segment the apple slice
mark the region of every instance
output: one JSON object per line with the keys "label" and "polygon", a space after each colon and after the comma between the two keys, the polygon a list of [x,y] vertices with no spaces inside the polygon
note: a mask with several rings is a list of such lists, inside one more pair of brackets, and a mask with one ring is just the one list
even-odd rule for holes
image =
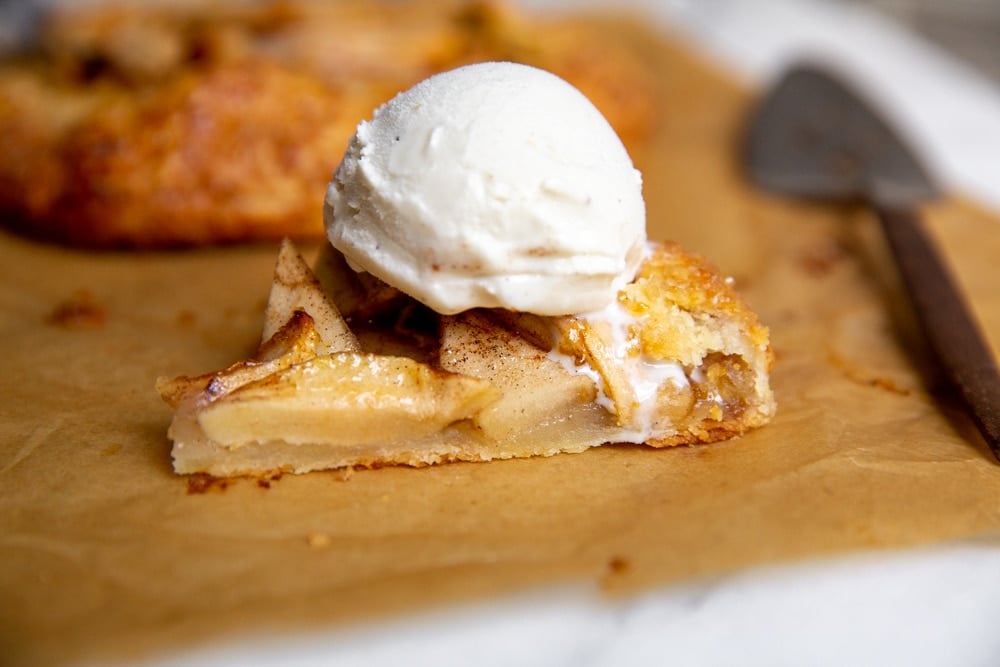
{"label": "apple slice", "polygon": [[209,402],[232,391],[238,387],[260,379],[291,366],[316,357],[321,340],[310,316],[303,311],[295,311],[290,320],[259,348],[255,357],[237,362],[224,369],[196,376],[158,377],[155,388],[163,400],[176,409],[185,398],[200,394],[196,399],[202,402]]}
{"label": "apple slice", "polygon": [[558,418],[580,404],[592,402],[596,395],[596,387],[590,377],[570,372],[541,349],[497,323],[481,311],[470,311],[443,319],[441,342],[440,365],[447,370],[488,380],[504,392],[503,397],[480,412],[476,421],[488,436],[501,441]]}
{"label": "apple slice", "polygon": [[485,380],[438,370],[408,358],[349,352],[341,352],[307,361],[240,387],[206,406],[198,415],[198,422],[209,439],[229,447],[255,442],[281,441],[291,444],[363,445],[416,439],[439,432],[452,423],[475,417],[483,408],[499,398],[500,391]]}
{"label": "apple slice", "polygon": [[356,351],[360,349],[357,339],[348,327],[336,306],[326,294],[318,281],[291,241],[285,238],[282,243],[276,263],[272,285],[265,314],[265,320],[262,335],[262,347],[282,327],[291,319],[295,311],[302,310],[310,315],[321,341],[316,352],[321,355],[339,351]]}
{"label": "apple slice", "polygon": [[562,335],[556,348],[561,352],[576,359],[578,364],[587,364],[597,372],[603,381],[603,388],[606,395],[612,401],[618,425],[631,423],[638,403],[634,386],[626,371],[627,355],[638,354],[638,348],[628,343],[616,343],[610,324],[606,322],[593,323],[571,316],[556,318],[555,325]]}
{"label": "apple slice", "polygon": [[339,251],[328,244],[321,251],[315,263],[313,271],[322,288],[336,303],[342,315],[348,319],[370,319],[394,310],[399,310],[408,299],[404,293],[366,272],[356,272],[348,265],[347,261]]}

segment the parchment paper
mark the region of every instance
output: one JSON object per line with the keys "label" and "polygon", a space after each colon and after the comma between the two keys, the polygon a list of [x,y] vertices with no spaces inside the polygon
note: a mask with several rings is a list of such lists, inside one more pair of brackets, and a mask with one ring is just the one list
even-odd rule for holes
{"label": "parchment paper", "polygon": [[[774,424],[730,442],[665,450],[621,445],[547,459],[288,476],[263,484],[243,479],[191,495],[187,480],[171,473],[166,428],[171,414],[152,389],[156,376],[216,369],[245,355],[256,343],[276,247],[250,247],[163,254],[87,254],[0,234],[0,655],[14,665],[145,656],[244,633],[333,627],[565,581],[593,581],[613,595],[740,568],[862,549],[898,548],[991,533],[1000,529],[1000,470],[949,394],[941,392],[872,219],[864,210],[801,204],[767,196],[746,185],[734,160],[749,94],[687,52],[631,27],[627,36],[654,59],[668,112],[653,144],[633,156],[645,175],[651,237],[673,239],[716,260],[770,326],[778,360],[773,377],[780,408]],[[995,269],[1000,252],[1000,220],[969,202],[951,198],[928,208],[929,226],[953,265],[994,348],[1000,347],[1000,298]]]}

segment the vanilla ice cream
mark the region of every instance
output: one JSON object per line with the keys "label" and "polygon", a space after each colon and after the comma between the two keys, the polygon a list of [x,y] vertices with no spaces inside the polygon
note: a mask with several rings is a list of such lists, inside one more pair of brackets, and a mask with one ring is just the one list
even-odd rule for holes
{"label": "vanilla ice cream", "polygon": [[640,175],[613,129],[583,94],[557,76],[535,68],[509,63],[482,63],[437,74],[395,97],[359,126],[327,191],[324,214],[328,238],[356,270],[369,272],[445,315],[477,307],[498,307],[545,315],[573,314],[599,310],[612,301],[621,286],[633,278],[645,244],[645,214]]}

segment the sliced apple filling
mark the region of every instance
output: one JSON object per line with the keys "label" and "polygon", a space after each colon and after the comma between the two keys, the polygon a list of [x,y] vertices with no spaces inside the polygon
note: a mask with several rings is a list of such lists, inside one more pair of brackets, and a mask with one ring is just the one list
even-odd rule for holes
{"label": "sliced apple filling", "polygon": [[574,452],[609,442],[633,442],[660,446],[718,440],[766,423],[775,409],[767,377],[772,360],[767,331],[722,278],[707,265],[670,244],[653,245],[635,281],[621,290],[618,301],[599,313],[554,318],[484,308],[442,317],[367,274],[355,274],[333,249],[324,250],[313,272],[288,240],[281,247],[267,309],[262,340],[255,357],[206,375],[158,380],[157,390],[176,410],[170,427],[175,471],[221,476],[270,474],[352,466],[423,465],[456,460],[484,460]]}

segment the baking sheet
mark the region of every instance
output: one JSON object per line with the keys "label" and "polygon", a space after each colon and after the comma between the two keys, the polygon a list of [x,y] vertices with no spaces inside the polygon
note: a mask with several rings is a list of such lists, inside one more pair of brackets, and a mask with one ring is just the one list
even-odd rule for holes
{"label": "baking sheet", "polygon": [[[244,355],[256,342],[276,247],[254,247],[167,254],[86,254],[0,235],[0,331],[7,371],[0,376],[0,521],[0,652],[17,664],[148,656],[227,637],[336,627],[566,582],[593,581],[610,595],[632,594],[663,583],[824,555],[925,544],[995,533],[1000,526],[1000,471],[949,395],[939,390],[871,217],[866,211],[795,203],[760,194],[744,184],[734,153],[749,94],[686,50],[629,27],[629,37],[655,61],[669,111],[653,145],[634,156],[645,175],[651,237],[675,239],[717,261],[770,326],[778,359],[773,378],[780,409],[773,425],[729,442],[663,451],[617,446],[551,459],[287,476],[264,485],[245,479],[192,494],[186,481],[169,472],[168,411],[151,388],[157,375],[213,370]],[[995,350],[1000,344],[1000,302],[993,265],[1000,252],[1000,220],[974,203],[952,198],[928,208],[929,226],[950,258]]]}

